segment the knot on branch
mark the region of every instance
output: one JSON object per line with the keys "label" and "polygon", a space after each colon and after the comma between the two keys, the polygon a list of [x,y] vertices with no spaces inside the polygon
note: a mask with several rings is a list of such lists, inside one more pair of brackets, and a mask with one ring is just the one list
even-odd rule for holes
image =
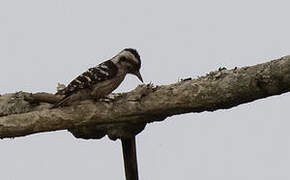
{"label": "knot on branch", "polygon": [[[79,126],[72,128],[68,129],[68,131],[72,133],[76,138],[89,139],[100,139],[106,135],[112,140],[113,140],[132,137],[138,134],[143,131],[147,123],[135,123],[127,122],[125,123],[104,124],[94,125]],[[112,103],[120,103],[115,101],[117,101],[121,98],[125,98],[127,100],[125,101],[134,102],[138,102],[149,94],[155,90],[155,89],[152,84],[147,84],[149,85],[140,85],[132,91],[128,93],[122,93],[112,94],[104,98],[100,99],[101,102]]]}
{"label": "knot on branch", "polygon": [[73,134],[73,136],[77,138],[88,139],[100,139],[106,135],[112,140],[117,140],[117,139],[133,137],[143,131],[146,125],[146,123],[119,123],[115,124],[98,125],[92,126],[84,126],[72,128],[68,129],[69,132]]}

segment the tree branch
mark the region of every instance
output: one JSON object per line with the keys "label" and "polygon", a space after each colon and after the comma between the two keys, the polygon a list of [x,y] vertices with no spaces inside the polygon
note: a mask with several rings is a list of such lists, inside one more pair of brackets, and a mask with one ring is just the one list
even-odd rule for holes
{"label": "tree branch", "polygon": [[167,117],[174,115],[193,112],[211,111],[229,108],[245,103],[270,96],[277,95],[290,91],[290,55],[276,60],[262,64],[229,70],[221,68],[217,71],[211,72],[205,76],[194,79],[186,79],[170,85],[154,86],[150,84],[146,85],[141,85],[131,92],[119,94],[115,94],[113,98],[96,102],[92,100],[83,101],[78,104],[66,107],[54,109],[49,109],[52,103],[61,98],[51,94],[47,94],[38,95],[21,92],[0,96],[0,137],[2,138],[23,136],[35,133],[68,129],[71,132],[77,137],[82,138],[100,138],[107,134],[112,139],[123,137],[131,137],[132,134],[136,134],[143,130],[146,124],[150,122],[163,120]]}

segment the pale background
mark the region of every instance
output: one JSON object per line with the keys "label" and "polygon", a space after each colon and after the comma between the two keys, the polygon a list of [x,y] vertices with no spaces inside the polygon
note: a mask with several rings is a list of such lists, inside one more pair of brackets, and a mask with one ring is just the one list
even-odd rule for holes
{"label": "pale background", "polygon": [[[196,77],[224,66],[230,68],[256,64],[290,54],[290,44],[289,1],[271,0],[251,0],[237,1],[233,0],[157,1],[152,0],[138,1],[48,0],[0,0],[0,59],[1,63],[0,80],[0,94],[22,90],[30,92],[54,92],[57,82],[67,83],[88,68],[110,58],[124,48],[131,47],[138,49],[141,55],[143,64],[141,71],[146,83],[152,82],[157,85],[175,83],[179,78]],[[288,94],[267,98],[226,110],[181,115],[172,117],[163,122],[150,124],[138,137],[138,152],[139,174],[141,180],[173,180],[180,179],[217,180],[290,180],[290,156],[289,105],[290,95]],[[65,131],[42,133],[19,138],[0,140],[0,180],[39,180],[64,179],[77,180],[82,179],[91,180],[95,179],[122,180],[124,175],[120,141],[112,142],[108,138],[87,141],[73,138],[71,134]],[[134,89],[140,82],[134,76],[128,76],[116,92],[124,92]]]}

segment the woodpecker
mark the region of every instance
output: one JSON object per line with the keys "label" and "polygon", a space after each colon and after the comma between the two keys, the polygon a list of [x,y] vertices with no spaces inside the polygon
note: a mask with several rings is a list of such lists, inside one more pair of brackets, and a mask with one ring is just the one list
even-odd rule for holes
{"label": "woodpecker", "polygon": [[94,67],[90,68],[85,72],[80,75],[73,80],[63,89],[59,91],[55,94],[64,95],[64,98],[63,98],[51,108],[54,108],[65,105],[70,104],[74,102],[91,98],[98,99],[106,96],[116,89],[121,83],[124,79],[127,74],[132,74],[138,77],[138,78],[143,84],[143,80],[141,74],[140,75],[141,61],[140,56],[136,50],[131,48],[126,48],[109,60],[105,61],[98,65]]}

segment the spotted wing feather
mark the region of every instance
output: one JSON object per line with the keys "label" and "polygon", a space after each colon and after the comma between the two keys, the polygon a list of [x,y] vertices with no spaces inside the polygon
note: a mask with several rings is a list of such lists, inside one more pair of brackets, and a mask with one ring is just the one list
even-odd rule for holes
{"label": "spotted wing feather", "polygon": [[68,84],[69,85],[57,94],[61,94],[64,95],[67,97],[79,90],[87,88],[91,88],[92,86],[93,85],[99,82],[107,80],[113,78],[117,73],[118,69],[117,66],[111,61],[109,60],[102,63],[95,67],[88,69],[87,71],[80,75]]}

